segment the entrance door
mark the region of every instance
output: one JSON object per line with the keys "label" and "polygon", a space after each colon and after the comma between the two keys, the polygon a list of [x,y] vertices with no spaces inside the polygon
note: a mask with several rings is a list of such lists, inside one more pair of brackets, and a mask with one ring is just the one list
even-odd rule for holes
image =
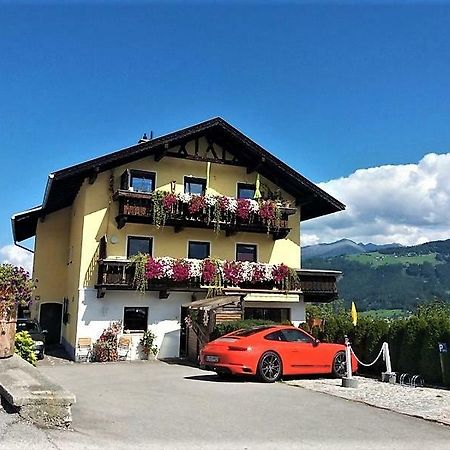
{"label": "entrance door", "polygon": [[46,338],[46,344],[50,345],[53,344],[59,344],[61,336],[62,310],[62,304],[58,303],[45,303],[41,304],[40,315],[40,324],[43,329],[48,331]]}

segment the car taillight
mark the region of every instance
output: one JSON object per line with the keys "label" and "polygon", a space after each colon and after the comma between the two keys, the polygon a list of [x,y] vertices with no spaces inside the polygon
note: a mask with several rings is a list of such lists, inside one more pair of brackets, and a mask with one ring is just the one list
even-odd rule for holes
{"label": "car taillight", "polygon": [[228,350],[233,351],[245,351],[249,350],[249,347],[233,346],[228,346]]}

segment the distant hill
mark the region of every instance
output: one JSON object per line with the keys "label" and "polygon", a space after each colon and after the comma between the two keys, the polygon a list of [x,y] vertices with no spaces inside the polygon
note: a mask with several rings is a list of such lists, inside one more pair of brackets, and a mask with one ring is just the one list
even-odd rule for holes
{"label": "distant hill", "polygon": [[302,257],[303,261],[314,258],[327,258],[337,256],[358,254],[362,253],[388,249],[401,246],[400,244],[394,244],[396,243],[379,245],[371,243],[366,244],[360,243],[356,243],[349,239],[342,239],[335,242],[313,245],[302,247]]}
{"label": "distant hill", "polygon": [[328,257],[320,256],[313,258],[303,258],[302,267],[307,268],[342,270],[343,275],[338,283],[339,295],[346,303],[356,301],[359,310],[384,309],[399,309],[406,310],[414,308],[419,304],[432,299],[441,299],[450,301],[450,239],[443,241],[435,241],[416,246],[387,248],[380,248],[376,251],[364,252]]}

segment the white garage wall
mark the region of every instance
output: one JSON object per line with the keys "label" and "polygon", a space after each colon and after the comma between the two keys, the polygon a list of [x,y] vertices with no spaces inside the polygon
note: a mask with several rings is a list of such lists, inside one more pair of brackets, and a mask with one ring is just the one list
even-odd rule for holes
{"label": "white garage wall", "polygon": [[[180,321],[181,305],[190,302],[192,293],[186,292],[172,292],[167,299],[158,299],[158,292],[148,292],[144,294],[134,291],[107,291],[104,298],[97,298],[97,291],[93,289],[81,289],[79,295],[79,308],[77,334],[77,338],[89,337],[95,342],[101,334],[112,322],[119,321],[123,322],[123,312],[125,306],[145,306],[149,308],[148,317],[148,327],[156,336],[156,345],[159,349],[157,358],[179,357]],[[142,356],[139,351],[139,340],[143,334],[126,334],[132,337],[133,347],[128,359],[138,359]]]}

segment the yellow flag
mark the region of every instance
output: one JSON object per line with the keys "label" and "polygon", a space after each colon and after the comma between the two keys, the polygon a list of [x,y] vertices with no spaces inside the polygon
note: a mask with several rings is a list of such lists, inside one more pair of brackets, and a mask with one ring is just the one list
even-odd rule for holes
{"label": "yellow flag", "polygon": [[357,312],[356,307],[354,302],[352,302],[351,307],[351,314],[353,325],[356,326],[357,324]]}

